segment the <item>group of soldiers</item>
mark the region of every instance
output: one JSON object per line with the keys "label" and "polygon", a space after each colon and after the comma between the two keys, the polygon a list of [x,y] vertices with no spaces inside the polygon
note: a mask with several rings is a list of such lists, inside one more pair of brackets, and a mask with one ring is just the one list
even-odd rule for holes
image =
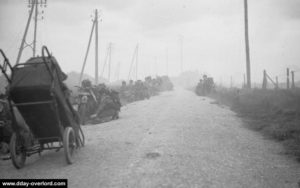
{"label": "group of soldiers", "polygon": [[207,77],[207,75],[203,75],[203,78],[199,80],[199,81],[196,87],[195,91],[197,95],[201,96],[205,96],[209,94],[214,91],[215,87],[214,81],[212,77]]}
{"label": "group of soldiers", "polygon": [[[77,106],[77,111],[81,121],[82,125],[89,123],[95,124],[104,122],[119,118],[119,114],[122,104],[125,104],[140,100],[148,99],[152,96],[158,95],[159,92],[173,90],[173,85],[168,76],[163,76],[154,78],[147,76],[144,81],[140,80],[135,81],[130,80],[128,85],[125,81],[123,81],[120,89],[114,90],[108,87],[104,84],[92,85],[91,80],[83,80],[80,87],[78,89],[78,93],[74,96],[72,92],[67,92],[66,96],[70,96],[73,105]],[[12,132],[10,127],[10,123],[6,123],[11,121],[10,112],[6,98],[5,96],[0,98],[0,153],[4,153],[8,152],[8,145],[10,136]]]}
{"label": "group of soldiers", "polygon": [[159,92],[171,90],[173,89],[173,85],[168,76],[158,76],[155,78],[150,77],[152,76],[147,76],[144,81],[140,80],[135,81],[131,80],[130,80],[128,84],[124,81],[123,81],[121,86],[119,90],[120,98],[123,104],[129,103],[140,100],[148,99],[152,96],[158,95]]}
{"label": "group of soldiers", "polygon": [[121,106],[125,104],[140,100],[148,99],[152,96],[156,95],[162,91],[173,90],[173,85],[168,76],[164,76],[153,78],[151,76],[147,76],[144,81],[140,80],[135,81],[130,80],[128,84],[124,81],[119,89],[114,90],[108,87],[104,84],[92,85],[91,81],[87,80],[83,80],[79,88],[79,92],[75,100],[78,107],[77,109],[81,120],[81,124],[92,123],[99,123],[109,121],[114,119],[118,119]]}
{"label": "group of soldiers", "polygon": [[78,105],[78,112],[80,116],[81,122],[82,124],[86,124],[87,122],[94,123],[99,123],[107,121],[114,119],[118,119],[121,106],[119,95],[117,91],[111,89],[104,84],[92,85],[91,80],[83,80],[77,97],[76,102]]}

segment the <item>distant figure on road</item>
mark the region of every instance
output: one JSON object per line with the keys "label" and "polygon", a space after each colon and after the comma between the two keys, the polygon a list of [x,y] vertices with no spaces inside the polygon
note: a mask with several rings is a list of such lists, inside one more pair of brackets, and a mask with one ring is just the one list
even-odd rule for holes
{"label": "distant figure on road", "polygon": [[211,93],[214,89],[215,85],[214,84],[213,78],[211,77],[207,77],[207,75],[203,75],[203,79],[200,79],[199,82],[196,87],[195,92],[198,95],[202,96],[206,96],[206,95]]}

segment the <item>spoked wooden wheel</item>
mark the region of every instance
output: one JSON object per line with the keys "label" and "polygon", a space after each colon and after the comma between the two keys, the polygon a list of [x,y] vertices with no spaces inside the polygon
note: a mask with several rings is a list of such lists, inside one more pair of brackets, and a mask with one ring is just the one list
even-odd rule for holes
{"label": "spoked wooden wheel", "polygon": [[63,141],[64,152],[65,154],[66,160],[68,164],[72,164],[74,161],[73,157],[75,149],[76,149],[76,140],[75,133],[72,127],[68,127],[64,130]]}
{"label": "spoked wooden wheel", "polygon": [[87,111],[86,113],[87,109],[87,104],[86,103],[82,103],[81,105],[80,103],[78,110],[80,118],[80,121],[82,125],[85,125],[86,121],[86,117]]}
{"label": "spoked wooden wheel", "polygon": [[22,143],[22,139],[15,133],[13,133],[10,142],[10,150],[12,162],[15,167],[15,168],[20,169],[24,166],[26,158],[26,149],[24,145],[24,143]]}
{"label": "spoked wooden wheel", "polygon": [[77,139],[78,137],[79,142],[81,147],[84,147],[85,143],[85,139],[84,134],[80,126],[79,128],[78,135]]}

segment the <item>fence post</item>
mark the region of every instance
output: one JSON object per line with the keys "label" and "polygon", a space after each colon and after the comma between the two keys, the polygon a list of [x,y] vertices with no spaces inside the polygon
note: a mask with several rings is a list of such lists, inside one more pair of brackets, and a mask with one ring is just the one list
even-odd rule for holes
{"label": "fence post", "polygon": [[279,89],[278,76],[276,76],[276,89]]}
{"label": "fence post", "polygon": [[291,88],[290,87],[289,80],[289,68],[287,68],[287,89]]}
{"label": "fence post", "polygon": [[291,71],[291,75],[292,79],[291,88],[294,89],[295,89],[294,76],[294,71]]}
{"label": "fence post", "polygon": [[267,87],[267,77],[266,70],[264,70],[263,73],[263,80],[262,89],[266,89]]}

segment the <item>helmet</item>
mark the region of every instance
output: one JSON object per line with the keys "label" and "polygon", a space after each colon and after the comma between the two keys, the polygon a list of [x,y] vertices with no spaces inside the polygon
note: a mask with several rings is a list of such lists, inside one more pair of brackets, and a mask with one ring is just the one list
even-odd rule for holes
{"label": "helmet", "polygon": [[92,84],[90,80],[88,79],[86,79],[82,81],[81,86],[85,88],[93,86],[92,85]]}

